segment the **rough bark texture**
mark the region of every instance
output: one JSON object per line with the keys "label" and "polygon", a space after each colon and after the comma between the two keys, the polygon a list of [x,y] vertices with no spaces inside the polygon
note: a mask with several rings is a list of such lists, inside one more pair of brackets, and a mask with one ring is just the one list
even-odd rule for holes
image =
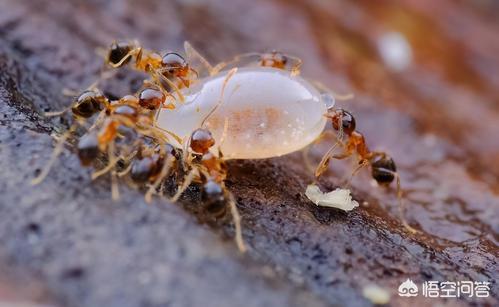
{"label": "rough bark texture", "polygon": [[[372,282],[392,292],[392,306],[441,303],[451,305],[498,305],[499,178],[499,24],[496,17],[499,7],[494,2],[408,1],[221,1],[47,1],[1,0],[0,11],[0,268],[8,268],[0,280],[0,301],[65,306],[306,306],[340,305],[369,306],[370,302],[362,296],[362,288]],[[302,193],[313,177],[303,164],[301,153],[269,160],[231,162],[228,185],[237,198],[243,221],[243,235],[251,250],[245,256],[238,253],[230,237],[234,231],[230,223],[211,227],[200,223],[188,205],[198,197],[195,190],[190,191],[184,207],[159,199],[147,206],[141,192],[122,185],[120,202],[111,202],[109,182],[104,178],[91,182],[89,169],[82,168],[69,145],[48,177],[40,186],[32,187],[28,184],[49,158],[54,146],[50,133],[66,126],[60,119],[46,120],[40,114],[44,111],[61,109],[70,102],[61,93],[63,88],[82,89],[93,81],[102,62],[94,50],[117,38],[138,38],[147,48],[179,50],[187,38],[214,63],[243,52],[279,49],[304,59],[303,76],[319,80],[339,92],[355,92],[355,100],[340,103],[353,112],[371,148],[388,150],[397,161],[405,192],[409,222],[423,233],[419,235],[408,234],[398,221],[394,189],[385,190],[372,185],[366,172],[356,177],[352,185],[353,194],[362,207],[348,214],[313,206]],[[419,283],[426,280],[459,280],[492,281],[490,299],[449,299],[401,298],[396,295],[397,286],[408,277]],[[384,65],[376,48],[379,38],[389,31],[401,32],[412,45],[413,63],[402,72],[393,72]],[[136,88],[141,79],[122,73],[119,81],[108,84],[108,91],[119,95]],[[321,183],[325,188],[335,188],[350,168],[333,165]],[[330,143],[324,142],[311,149],[311,159],[318,162]]]}

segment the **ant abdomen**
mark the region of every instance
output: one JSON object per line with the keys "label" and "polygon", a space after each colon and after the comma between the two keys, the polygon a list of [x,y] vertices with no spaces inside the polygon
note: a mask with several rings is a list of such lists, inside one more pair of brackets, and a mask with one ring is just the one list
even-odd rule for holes
{"label": "ant abdomen", "polygon": [[[129,44],[125,42],[114,42],[110,47],[108,54],[107,59],[110,63],[116,65],[120,63],[130,52],[132,50],[132,46]],[[126,65],[130,60],[129,56],[127,59],[122,62],[120,66]]]}
{"label": "ant abdomen", "polygon": [[202,195],[201,195],[203,203],[203,207],[206,211],[206,212],[215,217],[221,217],[225,214],[226,210],[226,203],[225,192],[222,186],[213,180],[209,180],[202,186]]}
{"label": "ant abdomen", "polygon": [[394,180],[396,172],[396,167],[395,163],[392,158],[385,154],[383,155],[376,155],[371,161],[372,176],[379,184],[384,185],[388,185]]}
{"label": "ant abdomen", "polygon": [[103,95],[94,91],[85,91],[77,97],[71,110],[74,115],[79,116],[84,118],[88,118],[92,116],[103,109],[106,99]]}
{"label": "ant abdomen", "polygon": [[140,183],[143,183],[148,181],[155,177],[160,171],[162,166],[163,160],[158,153],[153,155],[144,157],[141,159],[136,159],[132,162],[132,166],[130,175],[133,181]]}
{"label": "ant abdomen", "polygon": [[87,133],[81,137],[79,141],[77,146],[78,156],[82,164],[82,165],[86,166],[92,163],[98,156],[100,152],[99,147],[98,136],[94,133]]}

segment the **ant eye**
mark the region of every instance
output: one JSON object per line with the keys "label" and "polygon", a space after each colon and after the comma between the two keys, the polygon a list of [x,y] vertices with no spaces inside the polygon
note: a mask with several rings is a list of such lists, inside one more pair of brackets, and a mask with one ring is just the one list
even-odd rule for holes
{"label": "ant eye", "polygon": [[81,94],[77,98],[72,109],[73,114],[86,118],[90,117],[103,109],[102,102],[106,100],[102,95],[93,91],[86,91]]}
{"label": "ant eye", "polygon": [[395,177],[396,167],[395,163],[391,157],[385,156],[379,156],[371,162],[372,172],[372,177],[380,184],[389,184],[393,181]]}
{"label": "ant eye", "polygon": [[[112,64],[117,64],[121,61],[122,61],[124,57],[128,55],[132,48],[128,43],[122,42],[114,42],[111,46],[109,50],[108,57],[108,61]],[[130,61],[130,57],[128,57],[122,64],[121,66],[126,64]]]}
{"label": "ant eye", "polygon": [[202,188],[202,193],[201,197],[204,204],[204,209],[209,213],[216,216],[220,216],[224,214],[226,206],[225,197],[223,189],[221,185],[210,179]]}
{"label": "ant eye", "polygon": [[159,108],[163,103],[166,98],[164,94],[160,90],[151,88],[147,88],[143,90],[142,90],[140,94],[139,95],[139,104],[140,106],[151,110],[155,110]]}
{"label": "ant eye", "polygon": [[190,146],[193,151],[197,153],[204,154],[208,152],[209,148],[215,144],[215,141],[210,131],[208,130],[199,128],[192,133],[191,139]]}
{"label": "ant eye", "polygon": [[86,134],[81,137],[78,143],[77,148],[79,158],[83,166],[89,165],[94,159],[96,159],[99,153],[98,139],[96,134],[92,133],[90,134]]}
{"label": "ant eye", "polygon": [[339,123],[341,120],[342,129],[345,133],[349,135],[354,131],[355,131],[356,125],[355,119],[351,113],[347,111],[341,109],[336,111],[336,112],[332,118],[332,123],[333,127],[335,130],[339,130]]}
{"label": "ant eye", "polygon": [[174,74],[176,70],[181,70],[183,69],[188,65],[183,57],[176,53],[171,52],[164,55],[162,59],[162,66],[166,68],[167,68],[167,72],[171,74]]}

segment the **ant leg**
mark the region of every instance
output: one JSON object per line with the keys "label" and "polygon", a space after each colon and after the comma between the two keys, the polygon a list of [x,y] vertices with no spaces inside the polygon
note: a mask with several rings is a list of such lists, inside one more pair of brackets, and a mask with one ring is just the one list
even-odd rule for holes
{"label": "ant leg", "polygon": [[123,171],[119,172],[117,172],[117,176],[120,177],[126,176],[131,170],[132,168],[132,164],[130,163]]}
{"label": "ant leg", "polygon": [[225,117],[224,122],[224,126],[222,135],[220,138],[218,148],[218,158],[222,159],[223,157],[223,155],[221,151],[221,148],[227,136],[229,124],[229,120],[228,117]]}
{"label": "ant leg", "polygon": [[178,200],[182,194],[189,186],[192,182],[196,174],[197,173],[198,173],[197,169],[192,169],[187,175],[186,177],[185,175],[184,181],[175,194],[170,200],[170,201],[174,202],[178,201]]}
{"label": "ant leg", "polygon": [[42,114],[46,117],[54,117],[63,115],[65,113],[70,110],[70,107],[68,107],[60,111],[45,112]]}
{"label": "ant leg", "polygon": [[314,167],[312,162],[310,159],[310,149],[311,149],[313,145],[315,145],[319,143],[330,134],[333,134],[333,132],[329,130],[325,130],[327,131],[322,132],[310,145],[306,147],[301,151],[304,163],[309,173],[315,173],[315,167]]}
{"label": "ant leg", "polygon": [[232,68],[239,67],[240,67],[248,65],[249,63],[256,62],[260,59],[261,54],[253,52],[254,53],[247,53],[236,56],[231,60],[217,64],[212,70],[212,75],[219,73],[222,70],[229,67],[236,66]]}
{"label": "ant leg", "polygon": [[105,167],[100,170],[94,172],[91,177],[93,181],[94,180],[112,170],[115,166],[119,159],[118,158],[114,156],[114,141],[109,143],[108,148],[108,163],[106,167]]}
{"label": "ant leg", "polygon": [[312,81],[313,85],[317,88],[319,89],[322,94],[327,93],[331,94],[336,100],[344,101],[346,100],[350,100],[354,98],[354,94],[352,93],[343,94],[339,94],[329,88],[322,83],[318,81]]}
{"label": "ant leg", "polygon": [[220,107],[223,102],[223,98],[225,91],[227,85],[229,81],[237,71],[238,69],[237,67],[230,70],[224,80],[223,86],[222,87],[220,96],[219,100],[215,106],[210,111],[201,122],[200,127],[204,127],[204,126],[206,122],[216,110]]}
{"label": "ant leg", "polygon": [[351,174],[346,181],[345,187],[349,187],[354,176],[363,168],[369,165],[369,161],[366,159],[362,159],[357,166],[358,167],[355,167]]}
{"label": "ant leg", "polygon": [[156,84],[160,87],[167,96],[170,96],[175,99],[176,98],[172,96],[172,94],[167,91],[166,90],[162,84],[161,81],[163,81],[169,85],[174,91],[178,96],[178,97],[182,103],[186,100],[179,88],[170,80],[162,74],[157,70],[153,70],[152,73],[153,78],[156,80]]}
{"label": "ant leg", "polygon": [[[130,57],[137,56],[138,60],[139,59],[142,53],[142,47],[136,47],[128,52],[120,61],[115,64],[108,62],[106,63],[109,65],[113,68],[118,68],[122,66],[125,62],[129,60]],[[139,60],[136,61],[139,62]]]}
{"label": "ant leg", "polygon": [[184,41],[184,47],[186,55],[187,61],[192,68],[193,66],[193,70],[197,76],[197,78],[212,75],[214,74],[214,69],[212,65],[202,56],[200,54],[188,41]]}
{"label": "ant leg", "polygon": [[47,176],[56,160],[63,150],[64,144],[69,137],[72,132],[76,129],[76,124],[73,124],[60,138],[57,143],[54,149],[49,161],[44,167],[40,174],[31,181],[31,185],[37,185],[41,183],[46,177]]}
{"label": "ant leg", "polygon": [[302,64],[302,60],[300,58],[293,56],[285,55],[292,63],[291,68],[289,69],[291,73],[291,76],[295,76],[299,75],[301,71],[300,70]]}
{"label": "ant leg", "polygon": [[164,143],[168,143],[170,140],[163,134],[167,134],[180,144],[182,144],[182,140],[179,136],[174,133],[170,131],[154,125],[151,129],[141,130],[141,133],[150,137],[158,139],[164,142]]}
{"label": "ant leg", "polygon": [[148,204],[152,201],[152,196],[155,191],[156,191],[163,179],[167,176],[168,176],[170,169],[174,159],[173,157],[169,156],[166,162],[164,163],[159,175],[158,176],[155,180],[154,182],[149,188],[145,195],[145,200]]}
{"label": "ant leg", "polygon": [[111,172],[111,188],[112,200],[114,201],[118,201],[120,197],[118,184],[117,179],[117,174],[115,169],[114,168]]}
{"label": "ant leg", "polygon": [[332,153],[328,152],[323,158],[321,162],[317,168],[315,174],[316,179],[322,175],[322,174],[327,168],[329,164],[331,159],[341,160],[347,158],[351,156],[351,152],[347,152],[337,155],[332,155]]}
{"label": "ant leg", "polygon": [[401,221],[404,227],[410,232],[414,234],[419,233],[419,231],[410,226],[407,221],[405,217],[405,203],[403,200],[403,192],[401,186],[401,182],[399,174],[396,172],[391,171],[387,170],[389,172],[393,174],[396,180],[398,205],[399,213]]}
{"label": "ant leg", "polygon": [[[128,163],[128,165],[125,169],[120,172],[117,172],[117,176],[120,177],[122,177],[126,175],[131,171],[132,167],[132,163],[129,162],[137,155],[137,151],[133,151],[127,156],[123,159]],[[133,146],[136,147],[140,146],[140,142],[139,141],[135,141]]]}
{"label": "ant leg", "polygon": [[236,203],[235,199],[233,195],[230,191],[227,191],[229,204],[231,211],[231,213],[235,227],[235,240],[239,250],[243,253],[247,250],[242,236],[241,219]]}
{"label": "ant leg", "polygon": [[326,153],[322,158],[321,161],[315,170],[314,174],[316,178],[320,177],[325,170],[327,169],[331,159],[343,159],[348,157],[352,154],[351,150],[348,150],[343,153],[344,154],[334,155],[334,152],[339,145],[345,148],[346,147],[343,143],[341,139],[338,139],[335,143]]}

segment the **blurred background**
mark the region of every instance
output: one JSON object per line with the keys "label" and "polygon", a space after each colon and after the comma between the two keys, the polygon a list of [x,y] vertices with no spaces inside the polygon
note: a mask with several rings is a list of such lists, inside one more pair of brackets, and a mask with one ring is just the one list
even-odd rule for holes
{"label": "blurred background", "polygon": [[[402,0],[397,1],[273,0],[77,1],[34,1],[0,0],[0,81],[3,114],[2,176],[0,218],[0,268],[10,267],[5,282],[0,278],[0,301],[77,306],[193,306],[204,302],[211,306],[252,305],[372,305],[361,290],[373,282],[392,294],[392,305],[436,305],[497,304],[499,221],[499,2],[491,0],[460,1]],[[64,107],[69,102],[61,93],[62,88],[81,89],[93,82],[103,62],[95,51],[116,39],[137,39],[148,49],[182,51],[183,41],[188,40],[214,64],[243,52],[279,50],[303,58],[302,76],[321,82],[338,93],[354,93],[354,98],[338,104],[352,112],[371,149],[388,151],[395,159],[402,179],[409,223],[422,232],[413,236],[402,230],[397,216],[395,191],[374,186],[367,171],[356,177],[351,189],[362,208],[348,215],[316,208],[301,196],[311,178],[298,153],[285,158],[262,161],[233,162],[228,185],[236,195],[243,218],[244,235],[252,250],[242,258],[230,243],[231,226],[209,227],[200,224],[187,212],[172,205],[146,206],[137,191],[125,191],[124,204],[111,204],[106,183],[92,183],[68,150],[60,167],[40,190],[23,188],[23,182],[52,150],[49,132],[62,123],[45,121],[35,114]],[[409,277],[418,282],[428,280],[490,280],[493,297],[484,300],[415,298],[409,301],[396,295],[398,284]],[[141,84],[140,78],[125,71],[106,87],[108,91],[131,91]],[[336,187],[351,164],[340,163],[333,166],[322,183],[327,188]],[[311,149],[312,159],[317,163],[330,144],[325,141]],[[25,289],[23,280],[34,284]],[[19,127],[35,131],[26,134]]]}

